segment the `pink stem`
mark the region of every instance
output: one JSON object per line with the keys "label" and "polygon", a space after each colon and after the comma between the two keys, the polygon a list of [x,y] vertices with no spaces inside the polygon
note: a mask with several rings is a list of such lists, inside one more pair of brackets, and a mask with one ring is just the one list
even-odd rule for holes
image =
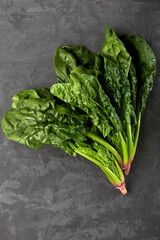
{"label": "pink stem", "polygon": [[126,167],[124,172],[126,176],[127,175],[128,175],[130,171],[131,167],[131,163],[129,163],[127,167]]}
{"label": "pink stem", "polygon": [[123,195],[126,195],[127,194],[127,190],[125,184],[125,182],[124,182],[120,185],[122,186],[116,186],[116,188],[120,190]]}

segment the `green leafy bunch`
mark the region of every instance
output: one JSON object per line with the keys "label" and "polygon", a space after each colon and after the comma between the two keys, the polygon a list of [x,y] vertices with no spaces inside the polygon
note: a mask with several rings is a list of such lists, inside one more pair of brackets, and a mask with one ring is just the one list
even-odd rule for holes
{"label": "green leafy bunch", "polygon": [[127,193],[123,171],[128,174],[136,151],[140,128],[141,114],[146,105],[146,101],[149,93],[152,89],[153,83],[153,78],[156,73],[156,58],[152,49],[142,37],[135,35],[129,34],[121,41],[112,29],[106,28],[105,41],[99,54],[94,53],[82,46],[80,47],[75,46],[71,47],[67,46],[57,48],[54,54],[54,65],[57,76],[57,83],[50,87],[50,91],[45,88],[41,88],[36,90],[22,90],[13,97],[12,109],[4,114],[1,125],[6,137],[36,150],[40,150],[43,144],[48,144],[60,148],[70,155],[76,156],[76,153],[80,154],[100,167],[112,184],[124,194]]}

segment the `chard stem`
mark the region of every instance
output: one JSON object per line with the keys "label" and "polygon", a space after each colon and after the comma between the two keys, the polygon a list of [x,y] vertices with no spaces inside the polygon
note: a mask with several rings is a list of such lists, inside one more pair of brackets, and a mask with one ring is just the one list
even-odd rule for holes
{"label": "chard stem", "polygon": [[124,183],[125,178],[124,180],[124,175],[117,161],[115,161],[115,164],[117,168],[119,173],[119,177],[122,183],[123,181]]}
{"label": "chard stem", "polygon": [[127,124],[127,129],[128,143],[128,155],[129,161],[132,160],[132,154],[134,146],[133,145],[132,138],[132,134],[131,125],[129,124]]}
{"label": "chard stem", "polygon": [[[131,149],[129,144],[129,160],[130,162],[125,170],[125,174],[128,175],[130,171],[131,167],[131,164],[135,154],[137,146],[139,136],[140,128],[141,117],[141,113],[139,113],[138,119],[137,130],[135,135],[135,139],[134,144],[132,141],[132,149]],[[130,138],[128,133],[128,129],[127,128],[127,132],[129,140],[130,142]]]}
{"label": "chard stem", "polygon": [[141,117],[141,113],[139,113],[138,120],[137,130],[136,133],[135,137],[134,150],[134,154],[135,154],[137,146],[139,135],[140,129]]}
{"label": "chard stem", "polygon": [[103,166],[99,161],[94,158],[90,156],[89,156],[81,151],[77,149],[75,149],[75,153],[76,152],[81,155],[83,156],[94,163],[100,167],[104,167]]}
{"label": "chard stem", "polygon": [[126,143],[120,131],[119,134],[121,139],[121,143],[123,154],[123,165],[126,165],[128,162],[128,152]]}
{"label": "chard stem", "polygon": [[121,166],[122,164],[123,166],[123,163],[122,159],[120,155],[114,147],[112,146],[102,138],[92,133],[89,132],[88,131],[87,136],[93,140],[97,141],[99,143],[105,147],[111,152],[112,152],[115,157]]}

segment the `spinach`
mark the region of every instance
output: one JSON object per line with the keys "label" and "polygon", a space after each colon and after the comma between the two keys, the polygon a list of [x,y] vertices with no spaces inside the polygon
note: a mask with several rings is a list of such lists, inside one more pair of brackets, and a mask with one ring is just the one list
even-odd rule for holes
{"label": "spinach", "polygon": [[[73,69],[70,75],[70,83],[59,83],[52,86],[50,90],[53,95],[59,98],[65,102],[70,104],[75,107],[79,108],[85,112],[92,122],[98,129],[103,135],[103,137],[108,136],[111,140],[113,135],[117,134],[117,139],[119,138],[120,143],[122,136],[120,137],[118,133],[120,132],[122,128],[120,120],[117,114],[108,97],[104,92],[98,80],[98,75],[99,77],[100,72],[87,69],[82,66]],[[108,148],[109,147],[121,165],[123,164],[122,162],[121,153],[117,153],[119,152],[114,149],[114,146],[110,147],[110,144],[104,140],[103,144]],[[99,141],[103,142],[93,134],[89,136],[94,140]]]}
{"label": "spinach", "polygon": [[[139,133],[141,117],[141,113],[145,106],[148,95],[152,88],[153,82],[153,78],[156,72],[156,58],[154,52],[143,38],[135,35],[127,35],[124,41],[127,48],[127,50],[121,40],[119,40],[114,31],[108,28],[106,29],[105,42],[101,50],[101,54],[104,58],[104,77],[102,81],[102,85],[106,93],[110,98],[112,103],[116,110],[121,120],[123,127],[123,131],[127,135],[127,139],[124,134],[124,140],[122,146],[124,165],[122,168],[127,168],[125,173],[128,174],[131,164],[135,154]],[[128,153],[126,155],[126,147]],[[129,49],[129,54],[127,51]]]}
{"label": "spinach", "polygon": [[102,84],[106,93],[110,98],[112,102],[113,106],[115,106],[117,112],[120,118],[123,128],[122,134],[120,132],[121,142],[121,147],[123,154],[123,164],[122,168],[126,168],[128,162],[132,160],[133,142],[133,136],[132,130],[136,124],[136,115],[134,111],[134,108],[131,101],[131,87],[129,79],[127,78],[130,67],[131,62],[131,58],[122,42],[116,35],[114,31],[108,28],[107,27],[105,37],[105,42],[102,47],[101,54],[104,58],[104,67],[105,71],[103,81],[102,79]]}
{"label": "spinach", "polygon": [[126,193],[124,178],[123,174],[113,154],[100,144],[96,143],[88,137],[94,135],[89,132],[89,124],[87,116],[78,114],[75,110],[69,109],[65,103],[59,105],[56,100],[47,89],[43,88],[36,90],[27,90],[21,91],[14,96],[13,99],[12,109],[3,115],[2,124],[2,128],[7,138],[11,139],[36,150],[40,150],[43,144],[49,144],[62,149],[69,154],[76,156],[76,152],[80,154],[96,164],[103,170],[110,181],[116,188],[120,189],[122,193]]}
{"label": "spinach", "polygon": [[50,91],[45,88],[41,88],[36,90],[26,90],[18,92],[13,98],[12,109],[4,114],[1,125],[6,137],[39,151],[44,144],[49,144],[62,149],[67,153],[74,156],[78,153],[99,166],[114,186],[122,191],[122,195],[127,193],[125,186],[124,176],[122,170],[125,169],[125,174],[128,174],[136,151],[140,128],[141,118],[141,114],[146,105],[147,97],[153,86],[153,78],[156,73],[156,58],[152,49],[142,37],[135,35],[127,35],[122,41],[118,38],[113,29],[107,28],[105,35],[105,41],[102,47],[101,55],[94,53],[82,46],[79,47],[75,46],[71,47],[67,46],[57,48],[54,54],[54,64],[57,77],[57,83],[50,87]]}
{"label": "spinach", "polygon": [[[144,38],[141,37],[136,35],[130,34],[124,38],[124,42],[130,54],[131,55],[136,68],[132,69],[131,68],[130,74],[132,82],[134,82],[133,86],[135,85],[136,87],[134,91],[134,87],[133,87],[134,95],[136,95],[136,97],[134,97],[135,106],[137,118],[137,125],[135,129],[134,142],[134,146],[132,156],[132,160],[135,154],[139,135],[141,118],[141,114],[143,110],[146,106],[146,101],[150,91],[152,90],[153,84],[153,79],[156,74],[156,57],[153,51]],[[125,173],[128,174],[128,168]]]}

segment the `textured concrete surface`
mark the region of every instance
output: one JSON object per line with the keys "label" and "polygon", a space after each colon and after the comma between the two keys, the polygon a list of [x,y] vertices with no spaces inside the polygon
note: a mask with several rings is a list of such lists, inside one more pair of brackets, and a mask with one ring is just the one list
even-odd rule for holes
{"label": "textured concrete surface", "polygon": [[[160,240],[160,190],[159,186],[160,178],[160,70],[158,65],[158,71],[153,90],[149,97],[147,108],[143,114],[140,139],[138,149],[130,175],[126,178],[128,193],[125,197],[109,183],[100,169],[80,156],[74,158],[53,147],[46,146],[39,152],[33,150],[6,139],[1,129],[0,132],[0,240],[117,240],[121,239],[138,240]],[[83,45],[96,52],[100,51],[104,38],[104,33],[107,26],[113,27],[120,35],[131,33],[139,34],[146,38],[155,51],[159,65],[160,53],[160,0],[145,1],[137,0],[132,1],[112,0],[44,0],[0,0],[0,117],[11,107],[11,97],[19,90],[42,87],[40,86],[50,87],[56,79],[52,58],[55,48],[62,45]]]}

